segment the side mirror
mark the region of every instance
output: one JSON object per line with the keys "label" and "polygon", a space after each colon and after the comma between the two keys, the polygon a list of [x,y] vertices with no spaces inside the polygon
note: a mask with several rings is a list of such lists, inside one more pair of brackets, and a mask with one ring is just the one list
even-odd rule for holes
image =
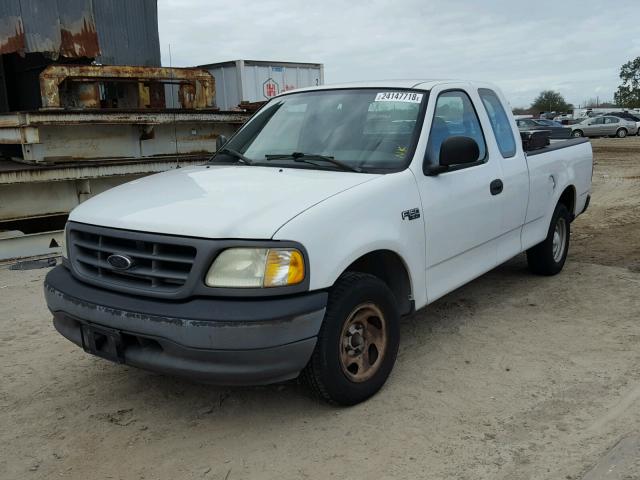
{"label": "side mirror", "polygon": [[453,165],[473,163],[477,161],[479,158],[480,151],[477,143],[473,138],[462,136],[451,136],[442,143],[440,150],[439,161],[439,166],[448,167]]}
{"label": "side mirror", "polygon": [[223,135],[219,135],[216,140],[216,149],[217,151],[223,148],[223,147],[228,141],[227,137],[226,137]]}
{"label": "side mirror", "polygon": [[439,165],[432,165],[425,168],[424,173],[430,176],[437,175],[447,171],[452,166],[473,163],[478,161],[480,153],[479,146],[475,140],[469,137],[461,136],[451,136],[444,140],[440,148],[439,159]]}

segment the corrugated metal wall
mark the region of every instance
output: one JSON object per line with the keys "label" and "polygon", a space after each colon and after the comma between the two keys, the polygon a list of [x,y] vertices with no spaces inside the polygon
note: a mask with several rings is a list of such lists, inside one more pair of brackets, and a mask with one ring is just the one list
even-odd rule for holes
{"label": "corrugated metal wall", "polygon": [[70,58],[79,57],[96,58],[100,63],[111,64],[160,66],[160,52],[157,19],[157,0],[1,0],[0,5],[0,54],[11,53],[43,53]]}
{"label": "corrugated metal wall", "polygon": [[101,54],[98,60],[103,64],[122,65],[161,66],[160,48],[158,26],[157,0],[92,0]]}

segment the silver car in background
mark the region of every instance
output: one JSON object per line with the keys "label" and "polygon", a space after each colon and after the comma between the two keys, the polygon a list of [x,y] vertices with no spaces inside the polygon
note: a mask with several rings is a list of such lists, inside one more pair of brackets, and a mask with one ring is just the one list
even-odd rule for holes
{"label": "silver car in background", "polygon": [[633,122],[613,116],[606,115],[588,118],[577,124],[571,125],[572,133],[572,137],[591,137],[606,136],[623,138],[629,135],[634,135],[638,133],[638,126]]}

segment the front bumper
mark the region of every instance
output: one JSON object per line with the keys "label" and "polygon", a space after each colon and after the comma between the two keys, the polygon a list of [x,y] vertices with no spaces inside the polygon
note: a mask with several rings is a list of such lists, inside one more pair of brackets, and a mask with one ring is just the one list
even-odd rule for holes
{"label": "front bumper", "polygon": [[328,293],[320,291],[282,298],[246,299],[195,298],[184,301],[171,301],[134,296],[110,291],[88,285],[75,279],[65,266],[57,266],[46,276],[44,289],[47,305],[54,317],[54,327],[66,338],[89,351],[83,329],[92,328],[107,328],[119,337],[118,361],[148,370],[192,378],[203,382],[230,385],[266,384],[282,381],[296,377],[310,359],[324,315]]}

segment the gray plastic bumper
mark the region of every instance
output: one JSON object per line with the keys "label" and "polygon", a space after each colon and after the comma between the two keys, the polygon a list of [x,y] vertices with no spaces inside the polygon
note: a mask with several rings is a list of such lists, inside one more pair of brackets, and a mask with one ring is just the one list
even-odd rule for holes
{"label": "gray plastic bumper", "polygon": [[[77,281],[65,267],[59,265],[47,275],[44,288],[47,305],[54,315],[54,325],[61,334],[89,352],[109,359],[145,369],[192,378],[205,382],[230,385],[274,383],[296,377],[306,364],[312,353],[324,315],[327,297],[327,292],[315,292],[283,298],[240,299],[196,298],[186,301],[166,301],[127,295],[97,288]],[[104,355],[95,349],[94,334],[106,345],[115,342],[110,348],[105,348]]]}

